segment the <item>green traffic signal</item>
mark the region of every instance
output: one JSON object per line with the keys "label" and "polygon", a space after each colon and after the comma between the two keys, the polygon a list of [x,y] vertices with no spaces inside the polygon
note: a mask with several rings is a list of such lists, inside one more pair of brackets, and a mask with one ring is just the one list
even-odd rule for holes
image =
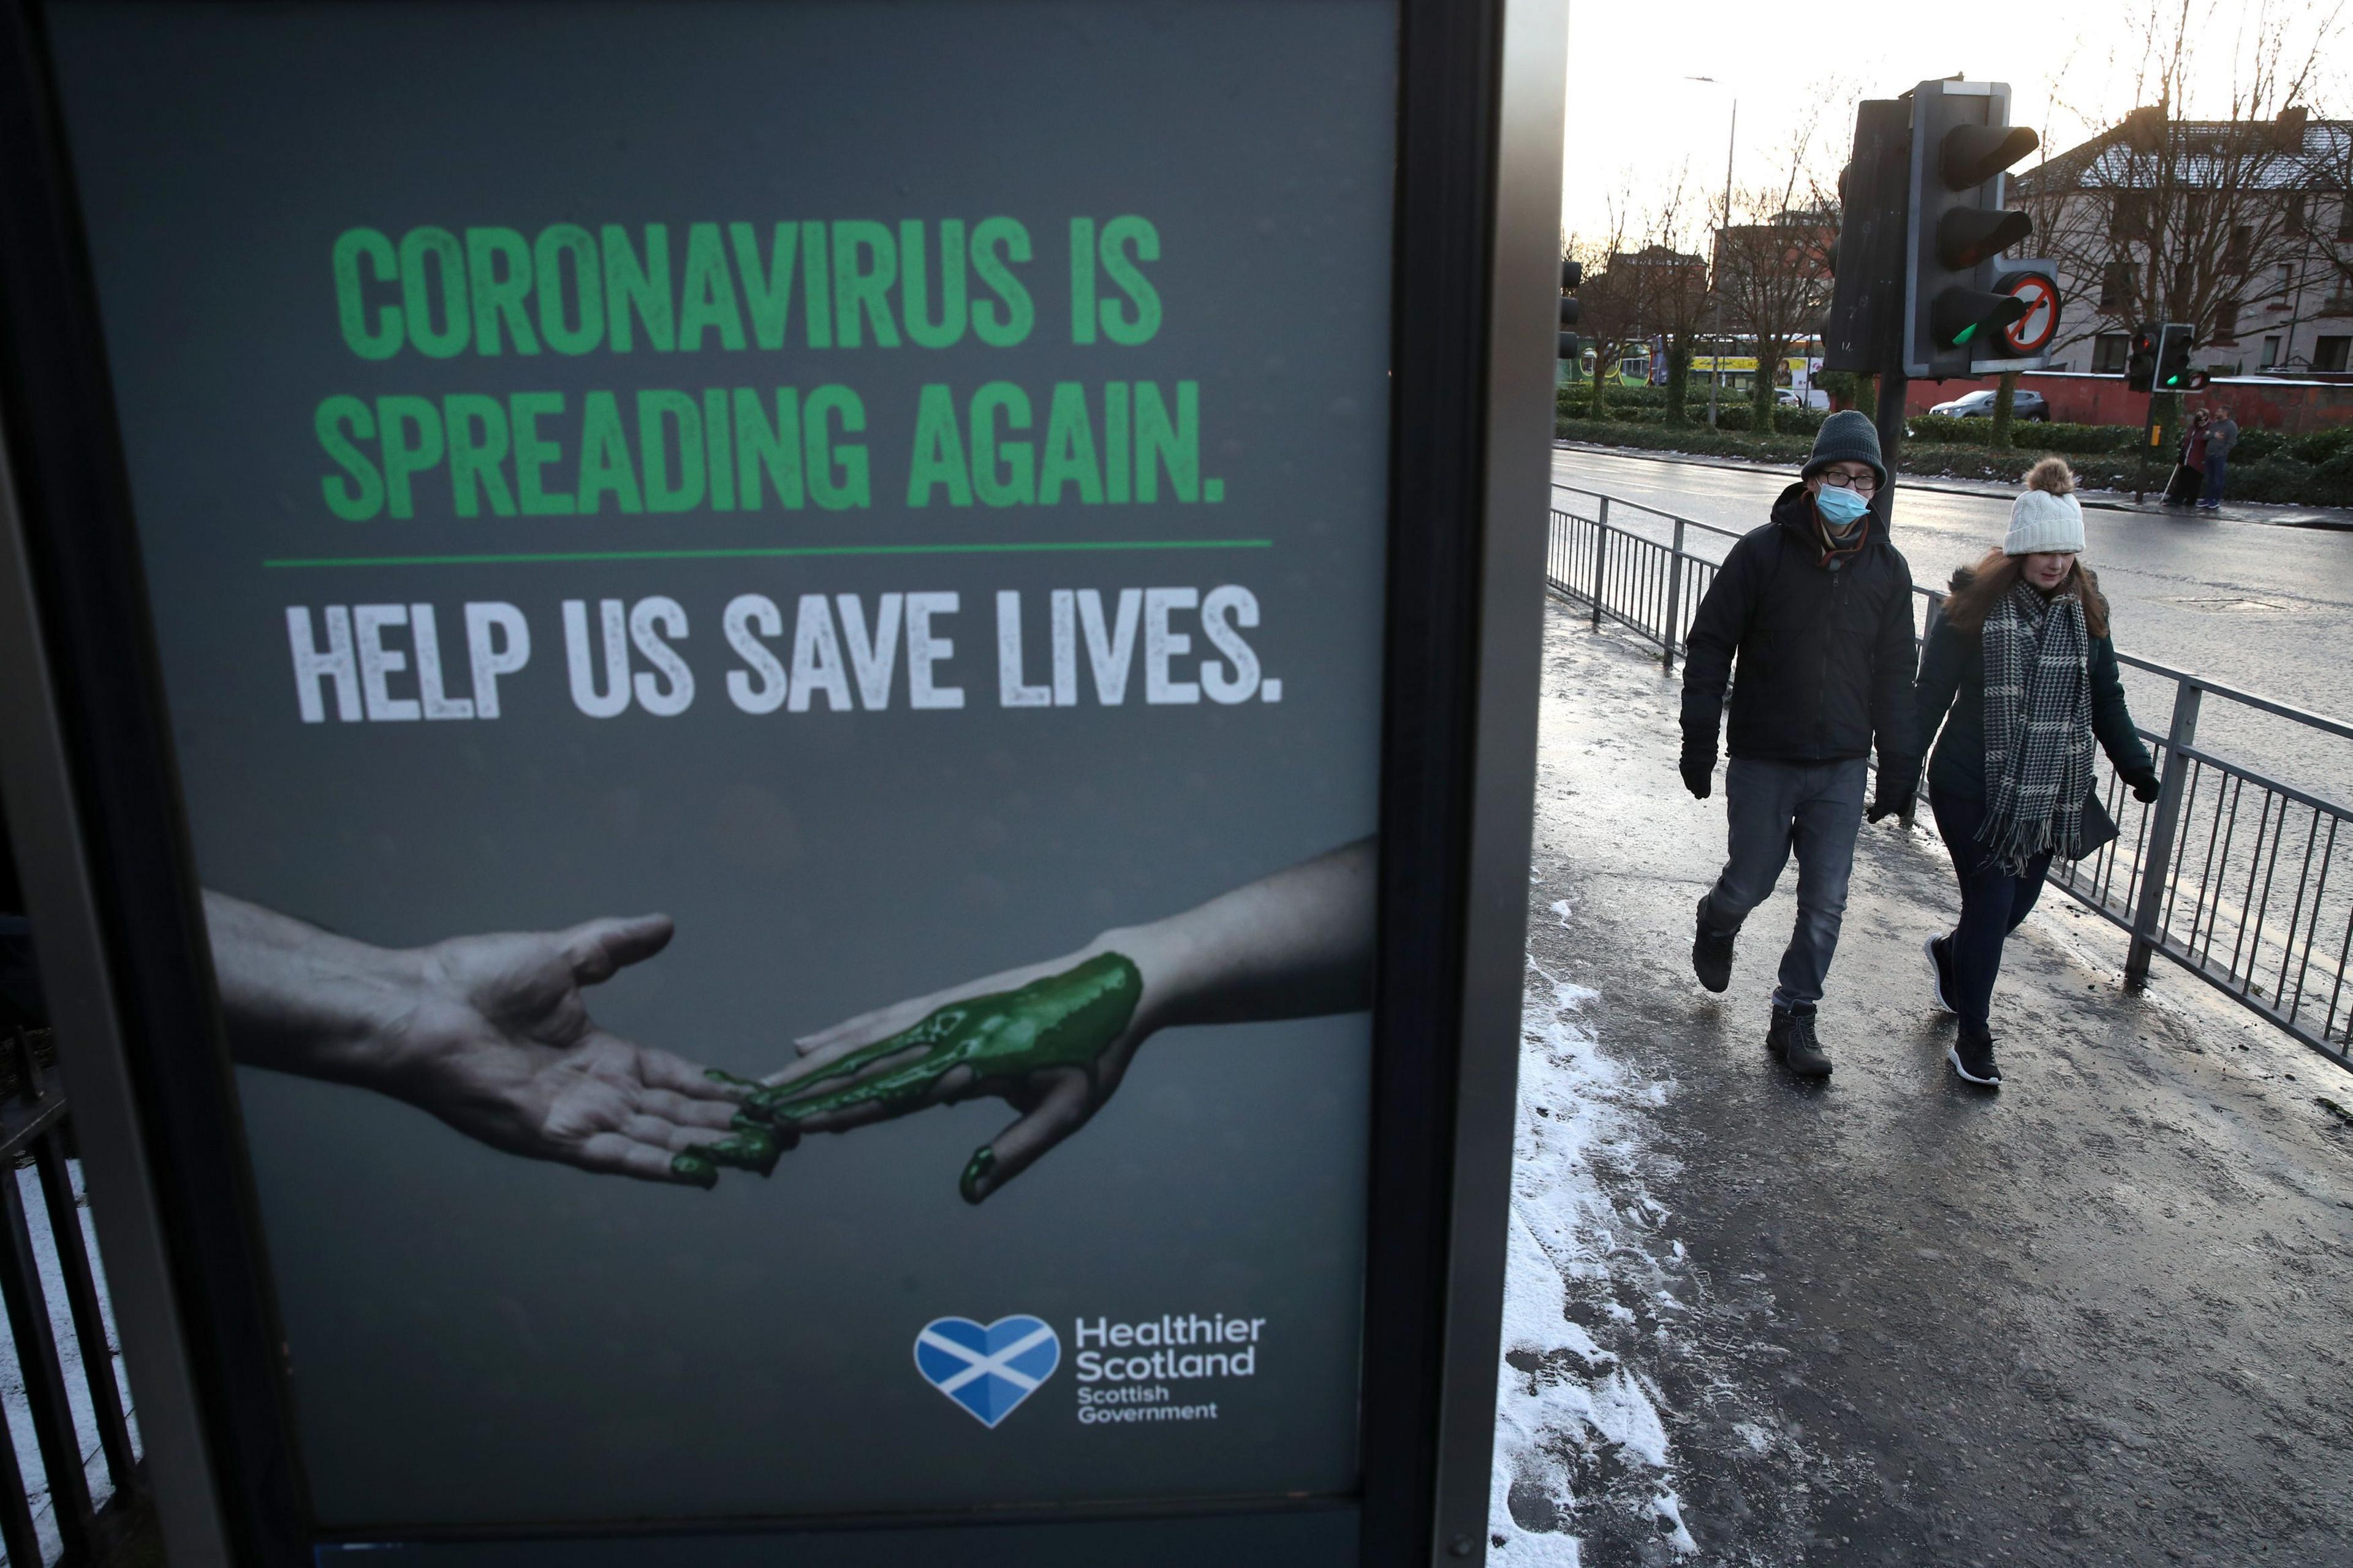
{"label": "green traffic signal", "polygon": [[2173,323],[2164,326],[2155,367],[2158,384],[2168,391],[2187,387],[2191,374],[2189,362],[2195,342],[2194,329],[2189,324]]}
{"label": "green traffic signal", "polygon": [[1937,345],[1950,349],[1966,346],[1981,332],[1996,332],[2024,318],[2029,309],[2025,302],[2013,295],[1957,285],[1942,290],[1932,300],[1928,314],[1931,335]]}

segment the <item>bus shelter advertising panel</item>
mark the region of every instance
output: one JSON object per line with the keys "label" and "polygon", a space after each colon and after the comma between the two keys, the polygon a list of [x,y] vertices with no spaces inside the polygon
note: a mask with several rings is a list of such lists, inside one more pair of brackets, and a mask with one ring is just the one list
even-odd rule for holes
{"label": "bus shelter advertising panel", "polygon": [[56,4],[44,18],[269,1283],[301,1481],[317,1530],[354,1542],[437,1530],[1348,1497],[1358,1486],[1383,679],[1398,16],[1384,0],[853,4]]}

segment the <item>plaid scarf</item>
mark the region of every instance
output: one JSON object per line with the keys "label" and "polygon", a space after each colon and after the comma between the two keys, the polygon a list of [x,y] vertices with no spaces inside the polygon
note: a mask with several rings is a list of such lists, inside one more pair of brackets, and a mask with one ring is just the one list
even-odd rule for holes
{"label": "plaid scarf", "polygon": [[2023,877],[2031,859],[2046,851],[2074,859],[2092,765],[2092,738],[2087,668],[2090,639],[2081,601],[2072,591],[2046,599],[2021,580],[1988,616],[1983,627],[1985,767],[1988,815],[1978,835],[2008,874]]}

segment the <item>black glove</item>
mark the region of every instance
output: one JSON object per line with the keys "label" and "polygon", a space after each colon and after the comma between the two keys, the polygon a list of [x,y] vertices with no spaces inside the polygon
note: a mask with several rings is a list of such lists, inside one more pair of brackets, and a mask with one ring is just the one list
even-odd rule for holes
{"label": "black glove", "polygon": [[1711,795],[1715,756],[1713,745],[1702,745],[1687,740],[1683,749],[1680,763],[1680,772],[1684,784],[1695,799],[1705,800]]}
{"label": "black glove", "polygon": [[2123,776],[2125,782],[2137,800],[2145,804],[2155,803],[2162,791],[2158,775],[2153,769],[2145,768]]}
{"label": "black glove", "polygon": [[1915,802],[1919,778],[1919,763],[1915,759],[1883,757],[1880,762],[1875,796],[1866,812],[1867,820],[1874,825],[1889,816],[1910,816]]}

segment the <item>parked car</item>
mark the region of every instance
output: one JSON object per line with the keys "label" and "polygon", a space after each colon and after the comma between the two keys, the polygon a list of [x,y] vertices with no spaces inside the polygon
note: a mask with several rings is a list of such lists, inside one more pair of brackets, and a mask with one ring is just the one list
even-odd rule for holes
{"label": "parked car", "polygon": [[[1996,390],[1981,389],[1957,399],[1936,405],[1928,411],[1933,416],[1962,418],[1990,417],[1995,410]],[[2049,422],[2051,416],[2048,402],[2040,393],[2021,389],[2012,394],[2011,413],[2015,420]]]}

